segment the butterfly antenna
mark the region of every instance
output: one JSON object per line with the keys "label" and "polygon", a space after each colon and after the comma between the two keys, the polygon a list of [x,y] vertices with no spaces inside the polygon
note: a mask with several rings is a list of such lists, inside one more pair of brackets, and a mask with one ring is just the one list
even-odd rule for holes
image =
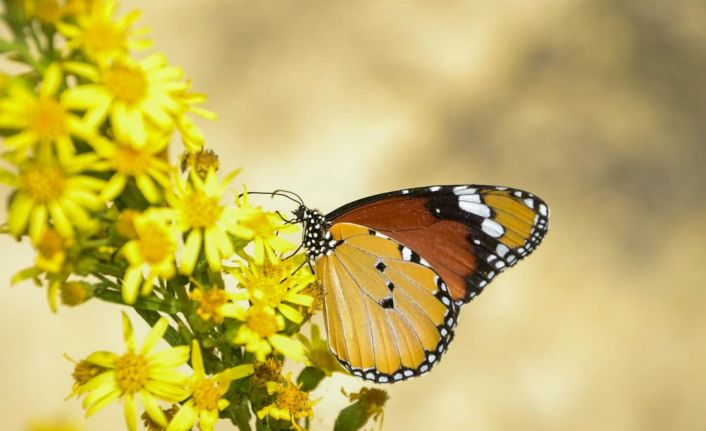
{"label": "butterfly antenna", "polygon": [[312,265],[309,259],[307,259],[299,265],[290,275],[284,278],[279,283],[283,283],[291,277],[295,275],[304,265],[308,264],[312,272],[313,275],[314,271],[314,270]]}
{"label": "butterfly antenna", "polygon": [[[286,198],[298,205],[304,205],[303,201],[300,196],[293,192],[285,190],[279,189],[272,192],[247,191],[247,194],[264,195],[270,195],[271,197],[278,196]],[[246,192],[239,194],[239,198],[243,196]]]}
{"label": "butterfly antenna", "polygon": [[295,202],[302,206],[305,206],[303,199],[297,194],[294,192],[286,190],[280,189],[278,189],[272,192],[273,196],[277,195],[281,196],[286,197],[294,202]]}
{"label": "butterfly antenna", "polygon": [[299,244],[299,245],[294,251],[285,257],[282,258],[282,260],[286,260],[296,255],[303,247],[303,242]]}

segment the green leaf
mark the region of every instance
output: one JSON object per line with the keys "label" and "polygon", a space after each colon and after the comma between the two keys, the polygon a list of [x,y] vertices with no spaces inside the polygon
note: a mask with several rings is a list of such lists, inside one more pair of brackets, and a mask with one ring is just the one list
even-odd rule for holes
{"label": "green leaf", "polygon": [[308,392],[314,390],[325,377],[326,375],[324,371],[318,368],[309,366],[303,369],[299,375],[296,382],[300,385],[300,390]]}
{"label": "green leaf", "polygon": [[368,408],[358,401],[343,409],[340,413],[334,425],[334,431],[359,431],[367,422],[371,415]]}
{"label": "green leaf", "polygon": [[6,40],[0,39],[0,53],[4,53],[12,51],[16,49],[16,44],[12,42]]}
{"label": "green leaf", "polygon": [[242,397],[237,401],[230,404],[224,413],[230,418],[232,423],[241,431],[251,431],[250,420],[252,415],[250,411],[248,401],[246,397]]}

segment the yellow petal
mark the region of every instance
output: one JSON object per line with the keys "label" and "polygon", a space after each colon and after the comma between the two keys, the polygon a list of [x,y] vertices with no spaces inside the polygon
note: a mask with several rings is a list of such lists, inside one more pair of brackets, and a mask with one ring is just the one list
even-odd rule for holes
{"label": "yellow petal", "polygon": [[273,334],[268,339],[273,347],[278,351],[286,356],[298,361],[305,361],[305,352],[303,347],[300,342],[286,336],[279,334]]}
{"label": "yellow petal", "polygon": [[45,98],[55,94],[59,89],[63,82],[61,69],[57,63],[52,63],[46,70],[39,90],[39,94],[40,98]]}
{"label": "yellow petal", "polygon": [[40,240],[46,228],[47,224],[47,209],[45,205],[41,205],[33,208],[30,214],[29,229],[30,237],[34,243],[38,243]]}
{"label": "yellow petal", "polygon": [[8,149],[13,150],[20,150],[28,148],[32,146],[38,140],[38,136],[34,132],[30,130],[26,130],[22,132],[5,138],[4,139],[4,144]]}
{"label": "yellow petal", "polygon": [[136,409],[135,400],[133,395],[129,393],[125,395],[124,406],[124,413],[127,426],[129,431],[137,431],[137,414]]}
{"label": "yellow petal", "polygon": [[202,235],[200,229],[194,229],[189,234],[186,241],[184,251],[180,265],[180,271],[182,274],[189,275],[193,272],[195,266],[201,249]]}
{"label": "yellow petal", "polygon": [[142,389],[140,392],[142,403],[147,413],[152,420],[158,424],[163,427],[167,427],[167,419],[164,413],[155,399],[150,393]]}
{"label": "yellow petal", "polygon": [[194,408],[193,401],[189,400],[185,404],[181,406],[179,410],[171,420],[166,430],[167,431],[190,431],[195,424],[198,418],[196,411]]}
{"label": "yellow petal", "polygon": [[244,364],[233,367],[229,368],[221,373],[220,374],[224,376],[228,381],[240,379],[250,375],[254,373],[254,368],[253,364]]}
{"label": "yellow petal", "polygon": [[126,272],[124,278],[122,289],[122,295],[123,301],[127,304],[134,304],[137,298],[138,294],[139,286],[142,279],[142,271],[140,267],[130,267]]}
{"label": "yellow petal", "polygon": [[103,189],[99,198],[105,201],[110,201],[116,198],[123,190],[127,182],[127,178],[123,174],[115,173],[110,179],[106,185]]}
{"label": "yellow petal", "polygon": [[151,367],[168,368],[173,368],[186,363],[189,358],[190,350],[189,346],[185,345],[183,346],[177,346],[149,355],[148,357]]}
{"label": "yellow petal", "polygon": [[135,345],[133,330],[132,324],[127,315],[124,311],[120,314],[122,315],[123,331],[123,338],[126,345],[130,351],[134,351]]}
{"label": "yellow petal", "polygon": [[195,338],[192,343],[191,360],[191,365],[194,371],[194,373],[197,377],[201,378],[205,375],[205,371],[203,363],[202,353],[198,342]]}
{"label": "yellow petal", "polygon": [[157,342],[161,340],[169,325],[168,321],[162,316],[154,325],[149,332],[146,337],[142,347],[139,352],[144,355],[151,351]]}
{"label": "yellow petal", "polygon": [[286,304],[281,303],[278,307],[278,309],[286,318],[295,323],[302,323],[303,317],[301,313],[292,307]]}
{"label": "yellow petal", "polygon": [[98,351],[89,355],[85,360],[93,364],[106,368],[110,368],[114,366],[116,360],[120,357],[116,354],[111,352],[105,351]]}
{"label": "yellow petal", "polygon": [[158,189],[155,184],[149,176],[145,175],[140,175],[136,177],[136,182],[139,189],[142,193],[145,198],[151,203],[156,203],[160,201],[161,195]]}
{"label": "yellow petal", "polygon": [[16,237],[18,238],[25,232],[29,218],[30,213],[34,204],[33,200],[25,193],[18,193],[12,200],[9,210],[8,224],[10,232]]}
{"label": "yellow petal", "polygon": [[90,406],[86,411],[86,417],[89,417],[101,409],[115,400],[119,398],[121,391],[116,388],[103,397],[94,402]]}

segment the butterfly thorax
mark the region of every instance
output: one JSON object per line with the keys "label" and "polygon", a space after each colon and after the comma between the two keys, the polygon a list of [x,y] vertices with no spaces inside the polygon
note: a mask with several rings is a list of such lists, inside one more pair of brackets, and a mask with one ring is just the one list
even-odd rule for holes
{"label": "butterfly thorax", "polygon": [[296,219],[302,223],[304,227],[303,242],[304,247],[307,251],[309,258],[315,260],[321,256],[331,254],[336,246],[337,241],[333,239],[329,230],[331,223],[327,220],[325,216],[315,209],[310,209],[304,206],[300,206],[295,213]]}

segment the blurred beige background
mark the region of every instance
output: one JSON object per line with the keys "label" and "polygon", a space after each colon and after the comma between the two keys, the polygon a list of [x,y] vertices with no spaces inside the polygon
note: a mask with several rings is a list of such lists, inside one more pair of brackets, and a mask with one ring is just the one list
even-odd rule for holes
{"label": "blurred beige background", "polygon": [[[221,155],[224,167],[245,167],[238,179],[254,190],[289,189],[299,192],[309,204],[326,211],[365,195],[410,186],[451,183],[490,183],[524,188],[541,196],[552,206],[551,230],[543,245],[527,260],[495,281],[479,299],[464,308],[453,346],[438,367],[425,377],[386,388],[392,396],[385,414],[385,429],[534,430],[701,430],[706,428],[706,246],[706,5],[703,1],[589,0],[382,2],[183,0],[141,2],[124,0],[122,10],[140,6],[157,48],[192,75],[195,88],[210,95],[209,107],[220,114],[220,121],[202,124],[211,146]],[[71,364],[60,357],[64,351],[78,358],[98,348],[121,349],[118,309],[95,303],[49,315],[42,290],[26,286],[0,288],[0,392],[0,420],[9,431],[22,429],[30,418],[79,418],[79,403],[61,399],[69,392]],[[313,429],[328,429],[344,401],[338,387],[357,388],[354,378],[341,377],[317,392],[322,398]],[[29,248],[2,237],[1,276],[7,281],[15,269],[31,263]],[[121,410],[115,405],[86,422],[85,430],[123,430]]]}

